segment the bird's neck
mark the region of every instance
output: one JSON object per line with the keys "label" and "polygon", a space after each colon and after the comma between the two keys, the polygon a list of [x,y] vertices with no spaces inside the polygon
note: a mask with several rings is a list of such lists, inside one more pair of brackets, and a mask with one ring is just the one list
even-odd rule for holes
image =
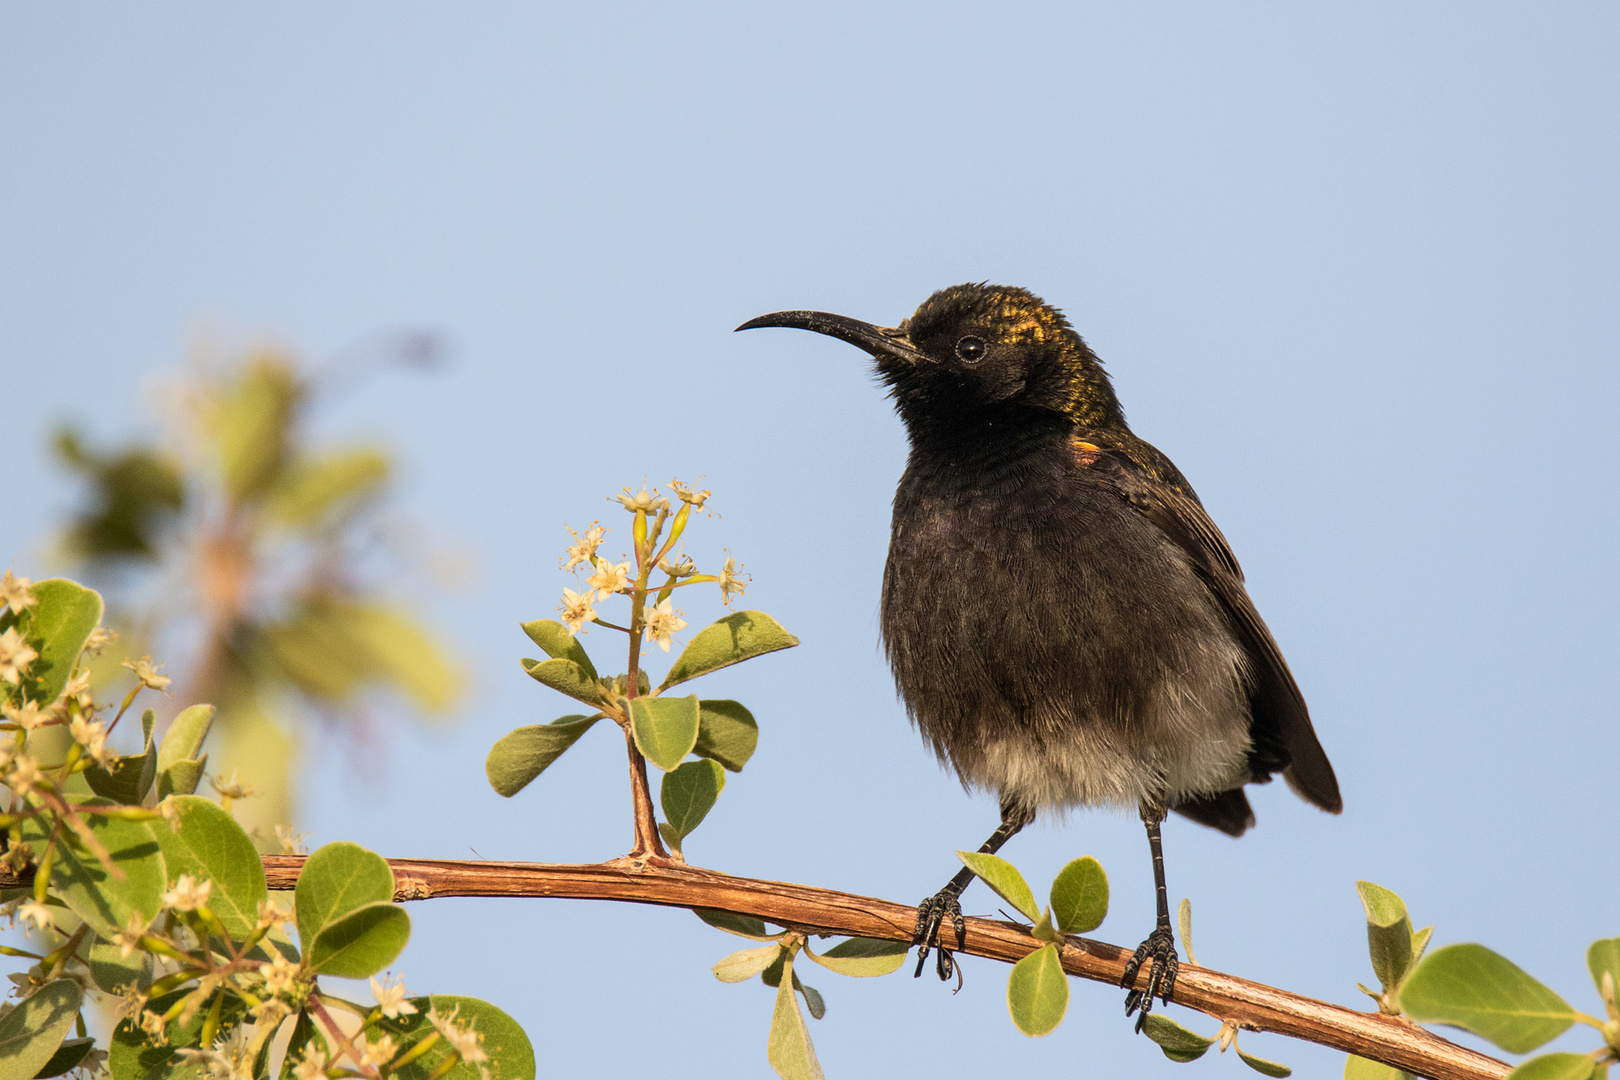
{"label": "bird's neck", "polygon": [[987,481],[1014,478],[1036,466],[1055,448],[1063,447],[1076,429],[1070,418],[1047,410],[1011,405],[952,416],[904,416],[911,444],[910,470],[921,479],[932,476],[961,478],[968,476]]}

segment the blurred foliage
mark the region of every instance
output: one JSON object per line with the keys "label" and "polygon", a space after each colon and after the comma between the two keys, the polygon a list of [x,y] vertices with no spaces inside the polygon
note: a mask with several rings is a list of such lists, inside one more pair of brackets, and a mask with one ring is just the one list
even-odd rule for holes
{"label": "blurred foliage", "polygon": [[396,593],[403,560],[390,558],[383,518],[396,468],[394,452],[376,444],[316,445],[309,434],[311,416],[331,378],[309,376],[281,351],[263,349],[203,366],[162,396],[170,428],[164,441],[97,450],[78,429],[63,428],[54,439],[58,456],[83,482],[85,497],[60,538],[60,551],[114,598],[112,620],[125,637],[100,664],[106,668],[174,638],[198,643],[177,672],[187,697],[214,701],[219,707],[217,774],[233,772],[261,796],[244,814],[259,830],[292,819],[291,773],[297,721],[313,716],[361,741],[372,732],[370,705],[379,693],[392,693],[425,714],[447,711],[457,699],[463,682],[458,666],[410,598]]}

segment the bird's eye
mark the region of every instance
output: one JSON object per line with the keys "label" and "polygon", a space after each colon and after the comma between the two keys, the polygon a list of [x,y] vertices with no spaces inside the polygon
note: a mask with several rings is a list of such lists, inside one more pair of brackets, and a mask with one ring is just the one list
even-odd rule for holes
{"label": "bird's eye", "polygon": [[983,339],[970,335],[962,338],[956,343],[955,350],[959,359],[968,364],[974,364],[983,359],[986,354],[987,346]]}

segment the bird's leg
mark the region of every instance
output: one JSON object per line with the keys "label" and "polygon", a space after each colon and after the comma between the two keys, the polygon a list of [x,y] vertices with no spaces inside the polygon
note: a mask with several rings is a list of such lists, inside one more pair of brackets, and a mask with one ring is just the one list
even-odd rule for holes
{"label": "bird's leg", "polygon": [[[954,929],[957,949],[964,947],[966,926],[959,902],[960,896],[974,878],[974,872],[964,866],[943,889],[920,904],[912,943],[918,947],[918,958],[914,977],[920,977],[924,963],[943,921],[948,917]],[[1034,812],[1023,804],[1004,800],[1001,805],[1001,823],[986,842],[978,849],[980,853],[993,854],[1034,818]],[[942,981],[949,979],[955,968],[952,952],[940,943],[935,969]]]}
{"label": "bird's leg", "polygon": [[[1152,1000],[1156,996],[1166,1004],[1171,1002],[1179,965],[1169,913],[1161,841],[1160,825],[1166,813],[1162,807],[1143,804],[1142,813],[1148,836],[1152,857],[1157,899],[1157,924],[1155,930],[1135,951],[1125,968],[1120,985],[1129,990],[1126,1001],[1127,1016],[1140,1009],[1135,1029],[1140,1032],[1152,1007]],[[1146,961],[1151,963],[1146,987],[1140,991],[1133,987],[1141,965]]]}

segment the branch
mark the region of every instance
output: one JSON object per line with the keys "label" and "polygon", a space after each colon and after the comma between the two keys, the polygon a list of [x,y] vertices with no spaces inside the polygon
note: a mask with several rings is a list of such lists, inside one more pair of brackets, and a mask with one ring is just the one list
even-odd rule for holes
{"label": "branch", "polygon": [[[752,916],[795,930],[910,941],[916,920],[916,908],[877,899],[800,885],[736,877],[668,861],[624,859],[584,865],[450,860],[391,859],[399,902],[445,897],[538,897],[607,900],[721,910]],[[1401,1018],[1352,1010],[1183,962],[1176,983],[1174,1001],[1249,1030],[1268,1031],[1338,1049],[1438,1080],[1502,1080],[1510,1071],[1508,1064],[1447,1041]],[[969,917],[964,954],[1014,963],[1043,944],[1014,923]],[[1070,975],[1118,986],[1131,950],[1071,935],[1061,949],[1064,970]],[[303,856],[263,856],[268,887],[291,890],[304,861]]]}

